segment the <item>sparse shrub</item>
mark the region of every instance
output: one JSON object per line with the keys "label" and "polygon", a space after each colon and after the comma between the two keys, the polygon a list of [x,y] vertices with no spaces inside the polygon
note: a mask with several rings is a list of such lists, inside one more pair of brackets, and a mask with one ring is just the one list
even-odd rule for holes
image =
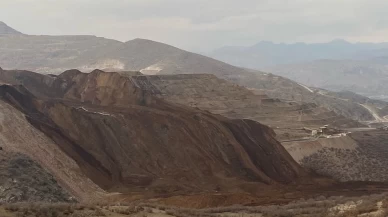
{"label": "sparse shrub", "polygon": [[175,211],[171,210],[167,210],[166,213],[168,215],[172,215],[172,217],[175,213]]}
{"label": "sparse shrub", "polygon": [[69,217],[87,217],[86,214],[82,213],[74,213]]}
{"label": "sparse shrub", "polygon": [[106,216],[106,214],[100,209],[95,209],[94,213],[93,214],[93,215],[98,216]]}
{"label": "sparse shrub", "polygon": [[110,210],[112,212],[119,213],[117,214],[129,215],[138,213],[144,210],[144,208],[139,206],[129,205],[131,206],[125,207],[111,207]]}
{"label": "sparse shrub", "polygon": [[378,210],[378,209],[377,205],[375,201],[365,201],[363,202],[359,205],[356,207],[357,214],[361,214],[374,212]]}
{"label": "sparse shrub", "polygon": [[153,210],[151,208],[147,207],[143,209],[145,210],[144,211],[147,213],[153,213]]}
{"label": "sparse shrub", "polygon": [[5,210],[12,212],[16,212],[19,211],[20,207],[18,206],[16,205],[18,204],[8,204],[5,206]]}

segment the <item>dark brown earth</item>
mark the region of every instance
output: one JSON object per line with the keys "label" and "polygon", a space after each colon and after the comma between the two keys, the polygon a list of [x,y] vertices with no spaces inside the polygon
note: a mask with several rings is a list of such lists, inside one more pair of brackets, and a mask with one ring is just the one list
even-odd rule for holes
{"label": "dark brown earth", "polygon": [[[142,75],[138,72],[120,72],[120,74],[130,80],[133,84],[127,87],[130,89],[135,87],[152,96],[171,102],[198,108],[233,119],[249,119],[254,120],[269,126],[275,130],[278,139],[283,140],[297,139],[312,135],[305,131],[303,127],[318,128],[324,125],[329,125],[333,127],[348,128],[365,126],[358,122],[337,114],[321,106],[311,103],[284,102],[276,99],[273,99],[264,94],[256,94],[246,88],[218,78],[216,76],[207,74],[181,75],[162,75],[146,76]],[[22,84],[27,87],[36,95],[54,97],[59,94],[61,96],[65,94],[70,98],[73,90],[69,90],[65,93],[67,87],[49,88],[39,84],[42,82],[48,85],[58,86],[67,84],[59,84],[60,79],[67,79],[73,73],[80,73],[76,69],[61,75],[56,80],[54,77],[23,71],[6,71],[0,72],[4,82],[14,84]],[[126,94],[127,101],[124,103],[130,103],[134,96],[130,94],[121,92],[121,90],[117,90],[112,94],[122,97]],[[76,78],[81,82],[88,82],[79,76]],[[112,84],[121,81],[111,81]],[[112,102],[103,102],[103,104],[108,104]],[[115,100],[112,98],[103,100]],[[39,86],[39,90],[35,89]]]}
{"label": "dark brown earth", "polygon": [[244,186],[257,185],[264,185],[274,186],[297,182],[307,176],[303,169],[296,163],[275,138],[273,130],[252,120],[232,120],[204,111],[170,103],[155,97],[150,93],[137,87],[131,79],[118,73],[108,73],[97,70],[87,75],[74,70],[65,72],[57,77],[46,76],[24,71],[1,71],[0,78],[5,84],[0,87],[0,95],[2,99],[26,114],[29,121],[54,141],[61,149],[75,160],[87,176],[105,190],[115,192],[139,192],[148,191],[158,194],[218,191],[244,191]]}
{"label": "dark brown earth", "polygon": [[[383,191],[388,188],[385,184],[367,183],[337,183],[330,179],[310,174],[300,167],[276,139],[274,131],[268,127],[252,120],[240,119],[231,119],[187,106],[173,103],[172,98],[179,95],[167,95],[167,90],[156,92],[161,89],[147,88],[139,85],[139,74],[135,72],[109,73],[96,70],[88,75],[75,70],[70,70],[58,76],[43,75],[25,71],[2,71],[0,73],[0,95],[2,103],[6,102],[25,114],[28,121],[47,136],[63,152],[76,162],[82,172],[101,188],[105,190],[105,201],[128,201],[157,198],[158,203],[198,208],[239,204],[250,205],[286,203],[301,198],[307,198],[322,195],[360,195]],[[55,178],[59,178],[60,185],[74,193],[74,186],[83,186],[86,179],[66,179],[53,172]],[[239,104],[230,99],[216,101],[234,107]],[[266,96],[248,95],[251,99],[261,99],[261,103],[269,100]],[[89,198],[84,194],[81,198],[85,201],[97,197],[89,192]],[[190,88],[200,96],[205,92],[198,92],[198,88]],[[236,85],[236,94],[244,90]],[[206,105],[206,99],[197,101]],[[38,157],[49,153],[42,152]],[[3,125],[3,131],[8,127]],[[63,169],[67,169],[65,163]]]}

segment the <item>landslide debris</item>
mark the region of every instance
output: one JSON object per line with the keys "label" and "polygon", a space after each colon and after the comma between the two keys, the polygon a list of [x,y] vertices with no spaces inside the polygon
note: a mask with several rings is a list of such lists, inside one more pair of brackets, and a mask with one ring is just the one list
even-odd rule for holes
{"label": "landslide debris", "polygon": [[110,73],[96,70],[89,74],[82,73],[76,70],[69,70],[58,76],[48,76],[25,71],[1,71],[0,78],[5,84],[0,87],[1,98],[24,113],[31,124],[51,138],[66,154],[76,161],[83,172],[103,189],[114,192],[142,192],[147,191],[159,194],[190,192],[241,190],[242,186],[247,183],[284,184],[295,182],[307,176],[303,170],[292,158],[276,139],[273,130],[252,120],[232,120],[200,110],[168,102],[154,96],[152,92],[139,88],[130,76],[124,76],[119,73]]}
{"label": "landslide debris", "polygon": [[143,90],[149,92],[158,97],[173,103],[178,103],[183,105],[187,105],[209,111],[215,114],[220,114],[226,117],[236,119],[251,119],[270,126],[276,131],[278,139],[283,140],[312,136],[301,129],[305,127],[316,128],[329,124],[334,127],[344,127],[346,128],[363,126],[361,124],[313,103],[306,103],[286,102],[271,98],[263,93],[256,93],[242,86],[237,85],[209,74],[196,74],[192,75],[184,74],[182,75],[138,75],[132,76],[132,80]]}

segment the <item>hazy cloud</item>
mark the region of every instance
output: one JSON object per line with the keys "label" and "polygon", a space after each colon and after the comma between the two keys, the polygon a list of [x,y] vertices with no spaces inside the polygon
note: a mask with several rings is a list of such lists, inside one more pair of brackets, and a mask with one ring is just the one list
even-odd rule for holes
{"label": "hazy cloud", "polygon": [[247,0],[240,1],[229,0],[0,0],[0,19],[16,29],[28,34],[90,34],[112,38],[123,41],[139,37],[161,41],[191,50],[206,50],[225,45],[250,45],[262,40],[270,40],[280,42],[289,42],[304,41],[308,42],[327,41],[337,38],[342,38],[354,41],[381,41],[388,37],[388,14],[386,10],[388,6],[388,1],[384,0]]}

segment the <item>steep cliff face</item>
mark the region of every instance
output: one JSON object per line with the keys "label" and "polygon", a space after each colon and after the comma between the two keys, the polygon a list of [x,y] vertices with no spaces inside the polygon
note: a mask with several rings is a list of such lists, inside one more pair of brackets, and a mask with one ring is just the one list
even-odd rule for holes
{"label": "steep cliff face", "polygon": [[31,124],[51,138],[61,149],[76,162],[87,176],[105,190],[122,192],[150,190],[159,193],[167,193],[185,191],[228,190],[233,185],[245,183],[264,183],[271,184],[280,183],[284,184],[296,181],[306,174],[274,137],[274,132],[269,128],[251,120],[232,120],[203,111],[180,105],[176,105],[154,97],[151,92],[139,88],[131,78],[117,73],[108,73],[97,70],[87,75],[74,70],[56,76],[45,76],[24,72],[18,77],[6,76],[13,72],[6,71],[0,72],[0,80],[9,84],[0,86],[1,98],[24,113]]}

